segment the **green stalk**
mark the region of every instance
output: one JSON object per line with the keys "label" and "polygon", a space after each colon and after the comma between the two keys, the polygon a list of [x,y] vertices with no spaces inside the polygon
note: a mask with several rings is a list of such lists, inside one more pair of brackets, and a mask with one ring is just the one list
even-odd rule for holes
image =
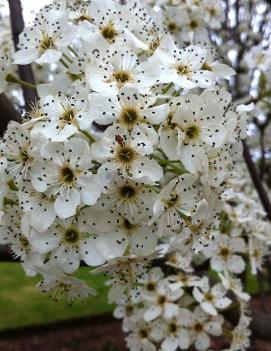
{"label": "green stalk", "polygon": [[84,131],[80,130],[81,133],[87,137],[91,144],[95,142],[96,141],[94,137],[90,135],[87,131]]}
{"label": "green stalk", "polygon": [[29,87],[27,88],[37,89],[35,85],[28,82],[22,80],[18,78],[11,74],[8,74],[6,77],[6,81],[9,82],[20,84],[22,86]]}

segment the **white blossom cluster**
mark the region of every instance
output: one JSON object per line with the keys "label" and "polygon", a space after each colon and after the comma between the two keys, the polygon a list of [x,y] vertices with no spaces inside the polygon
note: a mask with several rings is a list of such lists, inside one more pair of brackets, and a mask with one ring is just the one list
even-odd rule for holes
{"label": "white blossom cluster", "polygon": [[[245,350],[249,345],[249,318],[247,310],[248,295],[244,292],[239,275],[245,271],[245,255],[249,256],[253,272],[259,270],[268,249],[269,237],[263,213],[254,196],[248,193],[246,183],[240,186],[232,171],[242,152],[241,140],[246,137],[247,106],[233,104],[231,95],[220,82],[230,79],[235,71],[223,62],[209,42],[206,27],[218,30],[223,19],[223,7],[220,1],[173,1],[170,6],[160,1],[161,10],[156,11],[136,0],[121,4],[112,0],[70,1],[58,0],[40,10],[33,23],[20,36],[19,49],[13,56],[13,64],[22,65],[31,63],[42,68],[37,87],[39,100],[21,124],[11,121],[0,145],[1,201],[0,243],[9,245],[14,256],[20,259],[27,275],[41,274],[44,278],[39,284],[40,289],[51,294],[54,300],[65,294],[69,301],[96,293],[84,283],[72,276],[81,264],[96,268],[93,273],[105,272],[109,277],[109,301],[117,303],[115,316],[123,319],[123,330],[128,333],[127,344],[131,351],[170,351],[187,349],[192,345],[198,350],[210,350],[212,336],[228,335],[230,344],[228,351]],[[230,329],[225,329],[223,311],[235,305],[239,308],[239,323]],[[213,276],[207,276],[204,266],[213,270]]]}

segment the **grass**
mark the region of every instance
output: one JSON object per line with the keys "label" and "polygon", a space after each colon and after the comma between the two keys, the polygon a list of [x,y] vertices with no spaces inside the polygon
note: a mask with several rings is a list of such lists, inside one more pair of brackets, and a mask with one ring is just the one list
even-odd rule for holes
{"label": "grass", "polygon": [[98,296],[90,297],[83,302],[76,302],[70,306],[64,301],[54,302],[50,300],[49,296],[40,292],[36,287],[37,282],[42,279],[39,277],[27,278],[19,263],[0,263],[0,280],[1,284],[0,293],[0,308],[1,312],[0,325],[0,330],[11,328],[21,327],[31,325],[37,325],[50,322],[85,316],[102,314],[112,311],[112,307],[106,301],[107,290],[104,284],[105,279],[101,276],[90,276],[88,267],[83,267],[77,272],[76,277],[84,279],[90,287],[94,288],[98,292]]}
{"label": "grass", "polygon": [[[76,302],[70,306],[64,301],[55,302],[50,300],[49,296],[40,292],[35,286],[40,279],[40,277],[27,278],[19,263],[0,263],[0,280],[1,284],[0,293],[0,307],[2,319],[0,317],[0,330],[4,329],[43,324],[50,322],[106,313],[110,313],[113,307],[106,302],[107,290],[104,284],[105,280],[102,275],[90,276],[88,267],[83,267],[76,273],[76,277],[84,279],[90,287],[94,288],[98,292],[98,296],[90,297],[82,303]],[[253,294],[259,293],[259,288],[257,278],[253,276],[247,271],[247,287],[249,292]]]}

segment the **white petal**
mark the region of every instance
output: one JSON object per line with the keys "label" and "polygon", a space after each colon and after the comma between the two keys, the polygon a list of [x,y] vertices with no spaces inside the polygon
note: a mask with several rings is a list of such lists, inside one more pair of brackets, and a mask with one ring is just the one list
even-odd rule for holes
{"label": "white petal", "polygon": [[54,204],[55,211],[57,215],[61,218],[65,219],[69,217],[70,217],[76,213],[76,209],[77,207],[80,203],[80,196],[79,192],[75,189],[70,189],[68,193],[69,194],[58,196]]}

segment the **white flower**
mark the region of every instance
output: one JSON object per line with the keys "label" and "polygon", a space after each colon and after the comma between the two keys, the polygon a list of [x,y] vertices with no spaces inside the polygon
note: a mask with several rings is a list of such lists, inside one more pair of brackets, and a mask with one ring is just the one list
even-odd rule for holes
{"label": "white flower", "polygon": [[142,317],[138,312],[138,315],[136,319],[132,324],[131,329],[132,331],[126,338],[127,345],[131,351],[156,351],[156,347],[154,345],[152,338],[153,328],[151,324],[150,323],[146,323]]}
{"label": "white flower", "polygon": [[[214,48],[210,47],[206,47],[205,49],[207,52],[206,58],[204,63],[203,64],[202,68],[209,71],[213,73],[214,77],[225,78],[229,78],[237,73],[229,66],[223,63],[217,58],[217,54]],[[211,1],[209,0],[208,0],[206,1]]]}
{"label": "white flower", "polygon": [[89,265],[92,266],[102,265],[105,261],[103,256],[96,246],[95,240],[95,236],[91,234],[92,227],[84,221],[84,217],[79,217],[78,222],[73,217],[67,220],[58,220],[47,231],[42,233],[38,232],[34,229],[32,229],[30,239],[31,245],[41,254],[46,254],[50,253],[49,258],[51,262],[55,262],[65,273],[72,273],[79,267],[81,259]]}
{"label": "white flower", "polygon": [[179,307],[176,301],[183,295],[183,289],[175,290],[171,290],[166,280],[159,280],[155,293],[146,291],[142,296],[143,300],[146,305],[146,310],[144,314],[144,319],[149,322],[162,315],[164,319],[169,319],[177,316],[179,312]]}
{"label": "white flower", "polygon": [[141,296],[145,292],[148,294],[156,294],[156,290],[159,282],[164,276],[164,274],[160,267],[154,267],[145,275],[141,278],[139,279],[139,283],[143,285],[141,293]]}
{"label": "white flower", "polygon": [[228,290],[232,290],[236,296],[240,299],[245,301],[249,301],[250,300],[250,296],[245,292],[244,292],[241,280],[226,272],[225,271],[224,275],[221,273],[218,274],[224,287]]}
{"label": "white flower", "polygon": [[19,50],[14,55],[14,63],[23,65],[35,62],[41,64],[58,62],[62,55],[61,50],[72,41],[74,32],[73,27],[68,25],[65,11],[50,9],[49,10],[41,12],[37,19],[34,23],[32,27],[26,27],[19,37]]}
{"label": "white flower", "polygon": [[130,31],[134,29],[136,25],[136,20],[135,13],[138,17],[138,12],[133,9],[134,14],[131,16],[131,11],[132,7],[124,6],[110,0],[104,0],[102,3],[98,0],[92,0],[87,9],[79,22],[79,29],[81,37],[86,41],[90,42],[93,46],[93,43],[99,43],[104,47],[116,42],[123,42],[125,39],[127,31]]}
{"label": "white flower", "polygon": [[3,141],[0,146],[0,150],[1,154],[5,156],[8,160],[6,169],[8,174],[17,182],[19,182],[29,178],[29,175],[34,158],[33,157],[33,150],[34,146],[32,140],[31,140],[29,131],[22,125],[15,121],[11,121],[5,134]]}
{"label": "white flower", "polygon": [[92,144],[91,150],[94,158],[103,165],[98,169],[98,174],[104,179],[112,180],[120,170],[124,175],[140,181],[146,184],[153,184],[161,179],[163,173],[162,169],[156,161],[146,156],[150,153],[143,142],[140,143],[125,133],[125,129],[116,126],[114,127],[109,127],[106,131],[101,139]]}
{"label": "white flower", "polygon": [[223,322],[223,317],[219,315],[215,317],[210,317],[202,310],[200,306],[197,306],[192,313],[190,311],[190,319],[188,325],[190,328],[190,337],[195,346],[196,350],[200,351],[204,351],[208,349],[210,345],[210,338],[208,334],[215,336],[219,336],[222,334],[222,330],[221,326]]}
{"label": "white flower", "polygon": [[169,108],[167,104],[155,106],[156,97],[148,95],[143,95],[139,94],[137,89],[125,87],[120,90],[118,95],[91,94],[90,101],[92,118],[98,123],[107,125],[116,122],[125,129],[125,133],[129,133],[133,139],[136,139],[140,143],[145,143],[148,148],[152,151],[154,146],[158,143],[158,137],[153,125],[158,125],[166,118]]}
{"label": "white flower", "polygon": [[183,49],[177,48],[173,42],[173,40],[167,42],[167,47],[163,48],[158,47],[158,48],[149,60],[151,64],[160,66],[161,72],[159,79],[159,83],[174,83],[179,88],[191,89],[197,87],[205,88],[214,84],[213,75],[208,71],[201,68],[206,58],[206,51],[199,46],[191,45]]}
{"label": "white flower", "polygon": [[205,284],[204,284],[199,288],[195,287],[193,290],[193,295],[195,299],[195,300],[199,302],[202,309],[206,312],[211,315],[216,316],[218,315],[217,310],[218,309],[223,309],[227,307],[231,304],[231,300],[229,298],[225,297],[226,291],[222,284],[217,284],[210,288],[208,278],[205,279]]}
{"label": "white flower", "polygon": [[239,274],[244,270],[245,266],[245,262],[239,254],[245,253],[247,250],[246,245],[244,239],[237,237],[231,237],[224,234],[219,234],[216,238],[212,245],[207,248],[205,248],[203,252],[204,256],[211,259],[210,262],[212,269],[219,272],[227,271]]}
{"label": "white flower", "polygon": [[138,281],[146,274],[148,265],[150,264],[150,261],[158,257],[158,251],[156,251],[147,255],[132,255],[120,257],[116,257],[111,259],[104,265],[95,269],[92,273],[95,274],[102,272],[106,273],[110,276],[111,280],[109,282],[111,286],[108,296],[109,303],[112,303],[119,299],[127,288],[129,293],[134,286],[137,285]]}
{"label": "white flower", "polygon": [[43,116],[43,120],[35,125],[31,133],[34,135],[39,132],[53,142],[62,142],[80,131],[84,131],[89,128],[93,120],[89,111],[88,102],[85,94],[80,93],[72,96],[63,96],[60,94],[56,96],[47,95],[43,100],[43,105],[41,109]]}
{"label": "white flower", "polygon": [[128,48],[117,46],[117,50],[114,50],[112,45],[111,51],[113,52],[109,58],[105,57],[99,64],[95,63],[90,64],[86,71],[86,79],[92,90],[101,93],[117,93],[124,86],[132,87],[138,89],[140,93],[146,93],[157,81],[159,74],[159,67],[154,66],[147,62],[140,63],[137,56]]}
{"label": "white flower", "polygon": [[203,247],[207,247],[214,238],[217,232],[218,227],[217,214],[214,210],[210,209],[207,201],[203,198],[195,207],[195,213],[191,216],[191,220],[189,219],[185,219],[185,225],[184,229],[185,233],[191,239],[194,252],[199,252]]}
{"label": "white flower", "polygon": [[52,224],[56,218],[56,214],[54,208],[54,198],[46,193],[37,192],[31,185],[27,183],[19,190],[18,195],[19,202],[21,206],[25,213],[29,214],[30,220],[30,224],[38,231],[42,232],[48,229]]}
{"label": "white flower", "polygon": [[43,271],[39,271],[44,275],[44,279],[38,283],[38,287],[42,292],[46,293],[50,292],[50,296],[53,300],[57,301],[62,298],[66,299],[68,303],[72,303],[78,299],[82,300],[92,295],[96,295],[96,291],[92,288],[88,287],[84,281],[64,274],[60,271],[54,270],[56,271],[48,271],[50,272]]}
{"label": "white flower", "polygon": [[112,210],[117,212],[131,221],[140,218],[147,218],[152,215],[152,211],[153,205],[156,195],[153,189],[149,188],[143,183],[125,177],[121,174],[119,174],[109,183],[105,185],[104,190],[102,195],[95,206],[96,208]]}
{"label": "white flower", "polygon": [[232,341],[229,349],[225,350],[226,351],[245,351],[250,345],[250,341],[251,331],[248,329],[249,323],[246,319],[241,316],[238,324],[234,329],[232,332]]}
{"label": "white flower", "polygon": [[43,155],[46,157],[44,162],[35,161],[32,167],[32,184],[35,190],[39,192],[43,192],[47,191],[50,195],[55,197],[54,208],[57,215],[61,218],[67,218],[75,214],[77,208],[81,202],[88,205],[95,204],[101,192],[101,186],[97,176],[90,171],[92,160],[89,147],[85,140],[77,138],[72,138],[63,144],[59,143],[51,143],[43,148]]}
{"label": "white flower", "polygon": [[181,308],[179,312],[178,316],[162,322],[160,328],[164,329],[163,330],[163,340],[161,344],[161,349],[164,351],[174,351],[179,348],[182,350],[188,349],[190,342],[190,336],[188,330],[183,326],[188,324],[190,315],[188,309]]}
{"label": "white flower", "polygon": [[182,214],[188,215],[192,213],[191,212],[195,203],[197,196],[197,190],[194,184],[196,179],[196,178],[188,174],[186,174],[174,179],[164,186],[158,195],[153,207],[154,216],[151,221],[152,222],[157,220],[159,229],[161,232],[165,226],[174,228],[176,225],[180,225],[182,222]]}
{"label": "white flower", "polygon": [[262,269],[263,264],[265,256],[269,253],[269,248],[267,247],[265,242],[263,241],[258,240],[257,238],[249,237],[249,241],[248,250],[251,267],[252,274],[256,275],[258,271],[261,271]]}

